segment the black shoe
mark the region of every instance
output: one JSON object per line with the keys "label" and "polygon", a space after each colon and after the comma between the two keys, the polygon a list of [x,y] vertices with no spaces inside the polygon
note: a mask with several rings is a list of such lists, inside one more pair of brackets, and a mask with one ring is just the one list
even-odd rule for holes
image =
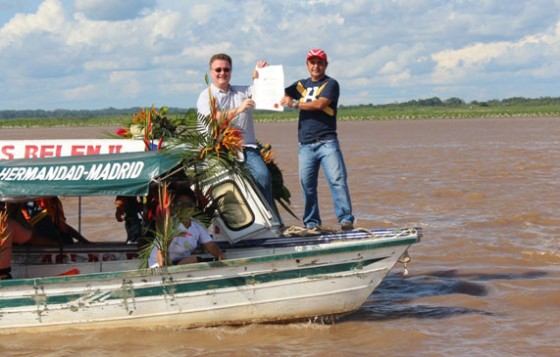
{"label": "black shoe", "polygon": [[353,224],[350,222],[346,221],[341,223],[340,227],[342,231],[346,231],[353,230],[354,228]]}

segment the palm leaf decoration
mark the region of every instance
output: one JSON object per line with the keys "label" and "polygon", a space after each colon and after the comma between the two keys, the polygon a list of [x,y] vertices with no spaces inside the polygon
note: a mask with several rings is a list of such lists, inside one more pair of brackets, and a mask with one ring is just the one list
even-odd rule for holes
{"label": "palm leaf decoration", "polygon": [[182,216],[173,212],[172,211],[172,203],[174,198],[168,189],[168,184],[164,182],[159,186],[158,195],[158,205],[156,210],[154,239],[152,240],[141,249],[140,254],[140,268],[148,268],[148,261],[152,250],[155,246],[159,251],[162,257],[162,265],[167,266],[171,265],[169,254],[169,246],[174,237],[181,233],[178,229]]}
{"label": "palm leaf decoration", "polygon": [[211,93],[207,74],[205,78],[208,89],[208,93],[210,104],[210,115],[205,116],[199,113],[196,121],[186,122],[174,132],[172,138],[164,148],[164,150],[172,150],[182,156],[184,165],[187,169],[187,175],[198,188],[202,182],[210,184],[217,174],[225,171],[251,179],[248,171],[239,160],[243,153],[243,139],[240,131],[232,126],[232,121],[235,115],[234,111],[228,111],[218,112],[215,99]]}
{"label": "palm leaf decoration", "polygon": [[273,153],[271,145],[267,144],[263,146],[261,142],[257,141],[262,156],[265,163],[271,174],[272,180],[272,194],[274,199],[291,215],[296,219],[299,220],[299,219],[292,211],[289,206],[291,204],[290,197],[291,199],[291,194],[288,188],[284,184],[283,176],[282,172],[276,163],[273,158]]}
{"label": "palm leaf decoration", "polygon": [[[210,104],[210,115],[204,116],[198,114],[195,120],[187,115],[183,120],[170,121],[167,117],[167,108],[163,107],[158,111],[153,107],[149,110],[144,109],[135,115],[129,130],[124,128],[115,134],[121,137],[141,136],[146,145],[146,150],[156,150],[168,151],[181,156],[183,164],[182,170],[194,186],[197,196],[197,206],[204,210],[194,212],[193,217],[208,226],[213,216],[216,202],[210,196],[210,192],[202,193],[201,187],[211,185],[217,180],[220,173],[226,172],[252,180],[248,171],[239,159],[243,154],[243,139],[240,131],[232,126],[232,121],[235,115],[234,111],[218,112],[215,99],[211,94],[208,76],[205,76]],[[180,222],[170,211],[168,206],[162,206],[154,234],[155,240],[144,248],[141,255],[145,268],[151,250],[155,244],[162,252],[164,263],[169,264],[164,251],[172,238]],[[261,152],[273,178],[273,197],[288,212],[297,219],[296,215],[290,210],[290,192],[284,184],[281,170],[272,159],[271,145],[261,146]],[[166,186],[160,186],[160,200],[170,203]],[[161,182],[178,172],[173,172],[157,180]]]}

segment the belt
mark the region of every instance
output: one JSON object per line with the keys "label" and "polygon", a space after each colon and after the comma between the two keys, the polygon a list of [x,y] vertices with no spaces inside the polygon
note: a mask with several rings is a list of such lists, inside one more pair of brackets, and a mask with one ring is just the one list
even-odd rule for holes
{"label": "belt", "polygon": [[304,142],[301,143],[303,144],[310,144],[325,141],[330,140],[335,138],[332,137],[317,137],[310,139]]}
{"label": "belt", "polygon": [[257,151],[261,152],[260,151],[258,148],[249,146],[245,146],[244,145],[243,150],[250,150]]}

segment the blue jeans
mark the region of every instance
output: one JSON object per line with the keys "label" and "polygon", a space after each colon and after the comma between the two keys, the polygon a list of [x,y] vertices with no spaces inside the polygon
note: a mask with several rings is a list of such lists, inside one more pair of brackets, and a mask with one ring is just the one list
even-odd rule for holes
{"label": "blue jeans", "polygon": [[317,191],[319,170],[320,166],[322,166],[326,179],[331,191],[331,195],[334,205],[334,210],[340,224],[347,222],[354,223],[354,217],[352,211],[351,201],[347,181],[347,173],[341,150],[337,139],[328,139],[305,144],[299,144],[299,173],[300,183],[304,199],[304,213],[303,222],[306,228],[310,228],[321,224]]}
{"label": "blue jeans", "polygon": [[244,147],[245,164],[247,169],[256,183],[257,183],[264,197],[272,209],[276,206],[274,206],[272,191],[272,181],[270,172],[263,159],[259,149],[248,147]]}

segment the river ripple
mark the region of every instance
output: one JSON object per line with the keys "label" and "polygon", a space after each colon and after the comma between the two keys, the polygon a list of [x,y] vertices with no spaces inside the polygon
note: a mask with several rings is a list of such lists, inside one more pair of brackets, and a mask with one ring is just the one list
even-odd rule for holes
{"label": "river ripple", "polygon": [[[340,139],[349,173],[349,183],[359,227],[419,226],[424,228],[424,240],[410,249],[413,260],[407,277],[400,266],[395,268],[362,308],[334,325],[297,324],[185,330],[158,328],[151,330],[72,331],[62,334],[41,333],[11,336],[0,343],[2,355],[151,355],[257,356],[268,355],[297,356],[347,355],[484,356],[555,356],[560,354],[560,219],[557,214],[560,198],[560,118],[518,118],[512,119],[484,119],[339,122]],[[297,181],[297,161],[296,122],[257,124],[257,134],[262,142],[271,143],[292,195],[292,208],[299,215],[303,209]],[[84,204],[84,213],[94,213],[95,219],[83,222],[83,228],[87,236],[106,236],[115,240],[122,239],[124,230],[114,222],[112,201],[106,200]],[[103,130],[113,128],[81,128],[60,130],[46,129],[21,130],[1,129],[2,139],[42,138],[81,137],[103,137]],[[325,225],[336,225],[329,193],[321,175],[321,208]],[[65,204],[71,222],[77,222],[73,200],[67,198]],[[286,214],[286,224],[300,224]]]}

